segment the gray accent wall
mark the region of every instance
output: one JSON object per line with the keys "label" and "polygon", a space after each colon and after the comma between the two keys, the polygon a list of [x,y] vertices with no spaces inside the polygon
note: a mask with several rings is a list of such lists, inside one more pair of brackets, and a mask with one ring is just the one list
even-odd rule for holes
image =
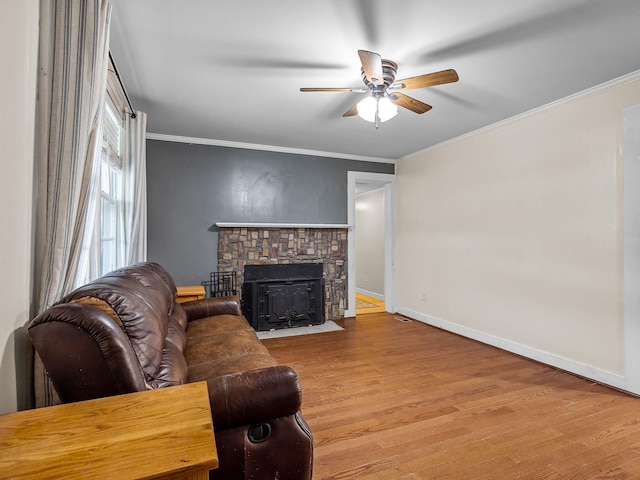
{"label": "gray accent wall", "polygon": [[160,263],[168,269],[178,285],[196,285],[209,278],[209,273],[217,270],[217,251],[218,233],[215,222],[335,224],[347,224],[347,171],[358,171],[393,174],[395,166],[391,164],[227,147],[147,140],[148,245],[148,260]]}

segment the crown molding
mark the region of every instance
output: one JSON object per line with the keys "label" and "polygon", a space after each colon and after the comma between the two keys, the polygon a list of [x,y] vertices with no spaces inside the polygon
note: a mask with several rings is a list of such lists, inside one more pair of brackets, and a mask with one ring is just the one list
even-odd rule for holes
{"label": "crown molding", "polygon": [[414,157],[439,148],[499,127],[504,125],[545,110],[600,91],[609,88],[624,84],[631,81],[637,80],[640,76],[640,70],[638,70],[598,85],[573,94],[563,98],[535,108],[484,127],[450,139],[415,152],[406,155],[398,159],[396,163],[400,161]]}
{"label": "crown molding", "polygon": [[395,164],[397,160],[386,158],[355,155],[331,152],[327,152],[276,146],[245,143],[221,140],[169,135],[156,133],[146,133],[146,140],[152,140],[181,143],[227,147],[232,148],[256,150],[276,152],[312,156],[317,156],[331,158],[360,161],[391,164]]}

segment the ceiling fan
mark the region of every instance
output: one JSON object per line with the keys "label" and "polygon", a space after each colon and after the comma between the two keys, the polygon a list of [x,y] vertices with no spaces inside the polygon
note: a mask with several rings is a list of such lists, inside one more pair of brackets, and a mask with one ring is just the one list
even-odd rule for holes
{"label": "ceiling fan", "polygon": [[364,50],[358,50],[362,66],[361,75],[366,88],[333,88],[329,87],[311,88],[300,88],[300,92],[340,92],[367,93],[369,94],[344,113],[342,117],[347,117],[357,115],[370,122],[375,122],[378,129],[378,121],[383,122],[389,120],[397,115],[397,105],[421,115],[430,110],[431,106],[416,99],[400,92],[402,90],[418,89],[455,82],[459,79],[456,71],[452,69],[426,74],[395,81],[398,66],[394,61],[383,59],[379,54]]}

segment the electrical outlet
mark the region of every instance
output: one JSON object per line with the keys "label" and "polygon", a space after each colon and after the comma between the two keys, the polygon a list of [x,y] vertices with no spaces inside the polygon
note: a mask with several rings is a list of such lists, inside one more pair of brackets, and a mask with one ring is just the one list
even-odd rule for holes
{"label": "electrical outlet", "polygon": [[422,301],[425,302],[427,301],[427,293],[428,292],[424,291],[422,293]]}

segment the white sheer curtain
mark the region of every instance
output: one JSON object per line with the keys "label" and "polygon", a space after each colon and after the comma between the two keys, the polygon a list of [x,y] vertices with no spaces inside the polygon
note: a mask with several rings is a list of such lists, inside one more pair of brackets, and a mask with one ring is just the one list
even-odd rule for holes
{"label": "white sheer curtain", "polygon": [[[97,166],[96,151],[105,96],[108,60],[109,26],[111,7],[108,0],[41,0],[40,49],[37,112],[36,151],[36,209],[35,232],[34,303],[37,314],[74,288],[78,279],[83,277],[81,259],[86,253],[93,228],[97,190],[94,179]],[[59,401],[37,355],[34,359],[34,389],[36,406],[50,405]]]}
{"label": "white sheer curtain", "polygon": [[146,260],[147,256],[147,208],[146,185],[146,114],[142,112],[136,112],[135,116],[127,115],[125,121],[125,141],[123,167],[125,178],[125,220],[124,224],[125,236],[125,260],[127,265]]}
{"label": "white sheer curtain", "polygon": [[105,97],[108,59],[109,27],[111,8],[109,0],[41,0],[41,49],[38,108],[37,153],[37,188],[36,219],[35,304],[38,313],[74,288],[77,280],[82,274],[80,265],[93,225],[96,184],[91,181],[96,167],[96,146]]}

